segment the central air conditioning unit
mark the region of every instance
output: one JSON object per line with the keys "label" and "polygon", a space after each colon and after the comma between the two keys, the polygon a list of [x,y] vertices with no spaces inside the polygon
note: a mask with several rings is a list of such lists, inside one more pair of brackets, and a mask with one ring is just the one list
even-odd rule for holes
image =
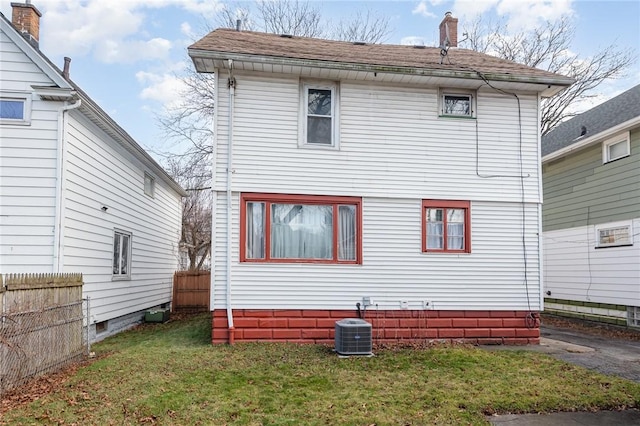
{"label": "central air conditioning unit", "polygon": [[361,319],[344,319],[335,322],[335,351],[341,355],[372,355],[372,328],[371,324]]}

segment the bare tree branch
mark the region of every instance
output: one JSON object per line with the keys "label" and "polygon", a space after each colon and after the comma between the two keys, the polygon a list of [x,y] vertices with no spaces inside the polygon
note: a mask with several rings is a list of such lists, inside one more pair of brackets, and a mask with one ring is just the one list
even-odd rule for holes
{"label": "bare tree branch", "polygon": [[561,122],[579,112],[581,103],[597,95],[596,89],[604,82],[624,76],[626,71],[636,60],[631,51],[619,49],[612,45],[598,51],[590,57],[583,57],[571,51],[570,47],[575,36],[575,26],[570,17],[565,16],[556,21],[547,22],[545,26],[531,31],[508,34],[505,22],[483,22],[480,16],[464,27],[469,39],[466,42],[471,49],[548,71],[565,75],[573,78],[577,81],[572,86],[553,97],[543,100],[541,111],[541,133],[546,134]]}

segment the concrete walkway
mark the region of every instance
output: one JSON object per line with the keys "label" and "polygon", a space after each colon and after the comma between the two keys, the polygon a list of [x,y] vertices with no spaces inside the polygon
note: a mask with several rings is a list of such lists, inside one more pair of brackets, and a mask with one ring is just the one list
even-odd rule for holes
{"label": "concrete walkway", "polygon": [[[529,350],[546,353],[558,359],[608,375],[614,375],[640,383],[640,342],[618,339],[606,338],[584,334],[577,331],[543,326],[541,330],[541,342],[539,346],[514,347],[500,346],[484,346],[488,350]],[[579,412],[570,412],[543,414],[509,415],[491,416],[486,419],[493,425],[525,426],[572,425],[594,426],[607,425],[627,426],[640,425],[640,410],[626,410],[624,411]]]}

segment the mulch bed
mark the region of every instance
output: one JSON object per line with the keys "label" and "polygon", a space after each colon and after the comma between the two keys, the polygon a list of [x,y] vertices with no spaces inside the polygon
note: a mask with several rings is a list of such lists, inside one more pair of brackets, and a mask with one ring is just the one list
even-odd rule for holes
{"label": "mulch bed", "polygon": [[618,326],[577,319],[568,318],[545,314],[541,314],[542,325],[557,328],[575,330],[587,334],[603,337],[636,341],[640,341],[640,330]]}

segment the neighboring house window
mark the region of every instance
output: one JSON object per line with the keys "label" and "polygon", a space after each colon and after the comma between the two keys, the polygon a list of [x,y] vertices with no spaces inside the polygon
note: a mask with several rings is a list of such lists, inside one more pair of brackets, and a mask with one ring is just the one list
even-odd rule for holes
{"label": "neighboring house window", "polygon": [[630,145],[629,132],[625,133],[609,139],[603,142],[603,163],[610,162],[630,155]]}
{"label": "neighboring house window", "polygon": [[362,225],[361,198],[352,197],[304,196],[262,194],[242,194],[241,201],[240,257],[242,262],[275,262],[336,263],[357,264],[362,263]]}
{"label": "neighboring house window", "polygon": [[31,106],[30,97],[25,94],[6,94],[2,93],[0,96],[0,124],[11,124],[26,125],[30,124],[30,110]]}
{"label": "neighboring house window", "polygon": [[114,279],[126,279],[130,278],[131,250],[131,233],[117,230],[114,232],[113,255],[113,275]]}
{"label": "neighboring house window", "polygon": [[440,92],[440,115],[450,117],[463,117],[470,118],[475,117],[475,97],[473,92],[465,92],[442,90]]}
{"label": "neighboring house window", "polygon": [[144,177],[144,193],[150,197],[154,197],[155,185],[155,179],[151,176],[145,172]]}
{"label": "neighboring house window", "polygon": [[623,222],[614,224],[598,225],[596,227],[596,247],[600,248],[622,246],[632,245],[632,227],[631,222]]}
{"label": "neighboring house window", "polygon": [[423,200],[422,205],[423,226],[422,239],[422,252],[441,252],[468,253],[471,251],[470,232],[471,225],[470,220],[470,203],[466,201]]}
{"label": "neighboring house window", "polygon": [[302,141],[305,145],[312,146],[337,147],[337,106],[338,86],[334,83],[329,84],[303,84],[302,109],[304,112],[304,121],[303,126],[304,132]]}

